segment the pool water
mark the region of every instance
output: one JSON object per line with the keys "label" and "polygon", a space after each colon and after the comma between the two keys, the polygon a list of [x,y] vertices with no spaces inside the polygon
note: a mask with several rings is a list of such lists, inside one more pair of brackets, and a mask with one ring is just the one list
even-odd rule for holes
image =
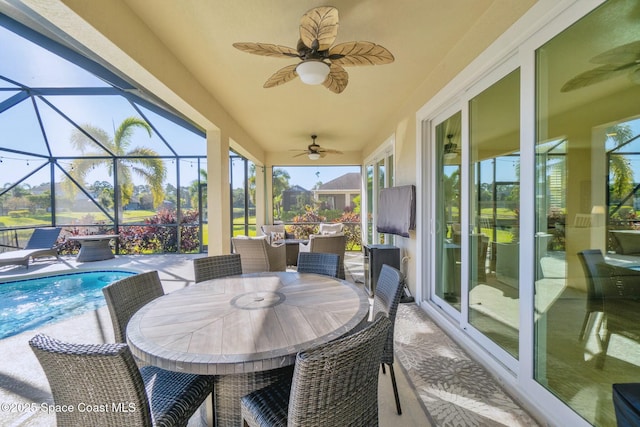
{"label": "pool water", "polygon": [[107,305],[101,290],[104,286],[135,273],[124,271],[88,271],[5,282],[0,282],[0,340],[24,331],[33,329],[45,324],[80,314]]}

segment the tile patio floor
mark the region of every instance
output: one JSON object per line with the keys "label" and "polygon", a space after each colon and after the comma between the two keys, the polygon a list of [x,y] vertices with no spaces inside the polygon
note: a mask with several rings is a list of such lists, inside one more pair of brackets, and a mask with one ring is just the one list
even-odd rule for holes
{"label": "tile patio floor", "polygon": [[[389,374],[379,376],[379,411],[381,427],[444,426],[534,426],[538,424],[503,392],[496,382],[455,344],[414,304],[401,304],[396,323],[396,372],[403,414],[397,416]],[[97,310],[0,340],[0,350],[3,360],[0,370],[0,403],[31,403],[52,402],[46,379],[37,361],[27,345],[28,340],[39,331],[64,340],[79,342],[113,342],[112,326],[106,306]],[[83,263],[76,262],[75,257],[61,257],[59,261],[38,261],[27,270],[22,266],[0,268],[0,281],[27,274],[43,274],[64,270],[118,268],[139,271],[158,270],[166,293],[181,288],[193,282],[192,258],[204,255],[170,255],[118,256],[111,260]],[[46,426],[55,424],[54,415],[41,412],[7,412],[0,409],[0,426]],[[359,253],[348,253],[345,259],[347,279],[362,285],[363,277],[362,258]],[[196,426],[199,422],[193,421],[190,425]]]}

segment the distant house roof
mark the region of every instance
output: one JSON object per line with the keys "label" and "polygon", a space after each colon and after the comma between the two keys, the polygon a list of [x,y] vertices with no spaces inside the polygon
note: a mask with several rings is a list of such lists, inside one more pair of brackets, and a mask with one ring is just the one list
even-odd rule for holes
{"label": "distant house roof", "polygon": [[293,186],[283,191],[294,192],[298,192],[309,193],[310,191],[298,185],[293,185]]}
{"label": "distant house roof", "polygon": [[358,172],[353,172],[351,173],[347,173],[330,181],[319,186],[318,190],[322,191],[335,190],[360,190],[361,186],[361,174]]}

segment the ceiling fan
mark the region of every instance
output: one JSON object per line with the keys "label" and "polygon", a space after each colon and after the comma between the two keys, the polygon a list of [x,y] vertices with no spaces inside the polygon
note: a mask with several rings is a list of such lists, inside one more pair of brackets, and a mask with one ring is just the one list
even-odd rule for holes
{"label": "ceiling fan", "polygon": [[447,137],[448,141],[444,146],[443,158],[446,160],[450,160],[455,159],[460,151],[456,143],[452,142],[452,139],[454,135],[448,133]]}
{"label": "ceiling fan", "polygon": [[287,66],[277,71],[265,82],[264,87],[269,88],[283,84],[299,76],[304,83],[313,85],[322,84],[334,93],[341,93],[346,87],[348,83],[348,74],[343,67],[348,66],[389,64],[394,61],[393,55],[385,48],[372,42],[362,41],[353,41],[333,45],[338,33],[338,11],[335,7],[323,6],[311,9],[302,16],[300,23],[300,38],[295,49],[290,47],[273,44],[242,42],[232,44],[238,49],[245,52],[258,55],[301,59],[300,63]]}
{"label": "ceiling fan", "polygon": [[640,40],[622,45],[602,53],[592,58],[590,62],[597,64],[605,64],[596,68],[589,70],[578,75],[566,82],[561,88],[561,92],[567,92],[584,87],[610,79],[624,74],[628,74],[631,81],[640,85]]}
{"label": "ceiling fan", "polygon": [[326,154],[343,154],[342,152],[337,150],[331,149],[325,149],[320,146],[316,142],[317,135],[313,134],[311,136],[312,140],[312,144],[308,145],[307,150],[290,150],[293,151],[303,151],[297,154],[292,157],[298,157],[303,155],[307,155],[310,160],[317,160],[321,158],[325,157]]}

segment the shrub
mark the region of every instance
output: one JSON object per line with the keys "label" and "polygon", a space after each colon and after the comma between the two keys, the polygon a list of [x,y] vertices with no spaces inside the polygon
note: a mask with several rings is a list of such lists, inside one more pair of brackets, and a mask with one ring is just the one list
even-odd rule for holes
{"label": "shrub", "polygon": [[14,218],[26,217],[29,216],[29,212],[30,213],[28,209],[21,209],[17,210],[13,210],[8,212],[8,216]]}
{"label": "shrub", "polygon": [[325,217],[317,214],[312,206],[306,205],[304,214],[296,215],[293,219],[293,223],[301,223],[294,226],[294,233],[297,239],[308,239],[309,235],[318,233],[319,227],[318,223],[325,221]]}
{"label": "shrub", "polygon": [[[126,254],[149,253],[174,253],[180,250],[184,252],[194,252],[199,250],[200,240],[199,242],[198,210],[184,211],[179,226],[175,210],[169,209],[162,209],[155,215],[144,220],[146,225],[122,227],[120,234],[120,253]],[[178,248],[178,227],[180,227],[180,248]]]}
{"label": "shrub", "polygon": [[343,231],[347,238],[346,246],[346,250],[350,251],[355,249],[360,248],[362,240],[360,219],[360,214],[351,212],[344,212],[340,218],[339,218],[334,222],[341,222],[345,225]]}

